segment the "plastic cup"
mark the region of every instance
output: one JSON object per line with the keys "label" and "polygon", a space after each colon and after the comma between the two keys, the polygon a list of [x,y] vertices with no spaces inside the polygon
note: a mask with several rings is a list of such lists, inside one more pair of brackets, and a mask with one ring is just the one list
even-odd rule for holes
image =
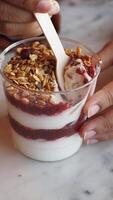
{"label": "plastic cup", "polygon": [[[23,40],[15,43],[6,48],[0,55],[0,62],[1,72],[3,80],[3,85],[6,98],[7,104],[8,113],[11,126],[11,133],[13,137],[14,144],[17,149],[25,155],[33,159],[43,161],[55,161],[59,160],[64,159],[76,153],[79,149],[82,144],[82,139],[79,134],[79,129],[85,119],[82,111],[88,97],[94,93],[95,88],[98,76],[100,71],[100,67],[96,55],[94,61],[97,66],[96,69],[96,76],[88,83],[79,88],[68,91],[50,92],[34,92],[27,89],[23,89],[15,84],[6,79],[3,73],[3,68],[7,63],[15,54],[16,48],[23,44],[29,44],[35,41],[43,42],[46,40],[42,37],[37,38],[32,38]],[[93,52],[79,43],[73,40],[61,38],[64,48],[69,48],[74,49],[78,46],[82,48],[83,52],[89,55],[95,54]],[[48,102],[51,94],[54,103]],[[47,101],[43,101],[44,98]]]}

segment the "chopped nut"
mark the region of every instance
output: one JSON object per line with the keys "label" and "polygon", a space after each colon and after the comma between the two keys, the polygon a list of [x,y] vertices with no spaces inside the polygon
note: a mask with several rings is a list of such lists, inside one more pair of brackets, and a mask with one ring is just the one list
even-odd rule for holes
{"label": "chopped nut", "polygon": [[79,47],[77,47],[76,52],[77,56],[79,57],[81,54],[81,48]]}
{"label": "chopped nut", "polygon": [[35,75],[33,75],[33,77],[36,81],[40,81],[40,79]]}
{"label": "chopped nut", "polygon": [[29,65],[28,67],[25,68],[25,72],[28,73],[29,73],[31,69]]}
{"label": "chopped nut", "polygon": [[17,80],[21,82],[26,82],[26,78],[24,77],[18,77]]}
{"label": "chopped nut", "polygon": [[40,44],[41,43],[37,41],[33,43],[32,46],[33,48],[37,48]]}
{"label": "chopped nut", "polygon": [[11,90],[9,91],[14,90],[14,87],[10,85],[11,86],[7,86],[7,90]]}
{"label": "chopped nut", "polygon": [[12,71],[10,74],[13,76],[15,76],[15,73]]}
{"label": "chopped nut", "polygon": [[84,63],[85,65],[90,67],[91,66],[91,62],[89,61],[84,60]]}
{"label": "chopped nut", "polygon": [[18,81],[14,79],[13,82],[17,84],[18,86],[19,84],[19,82]]}
{"label": "chopped nut", "polygon": [[33,61],[37,60],[38,56],[35,54],[30,54],[29,56],[32,61]]}
{"label": "chopped nut", "polygon": [[47,103],[44,102],[44,100],[40,100],[36,103],[38,103],[38,105],[43,106]]}
{"label": "chopped nut", "polygon": [[43,84],[43,88],[47,83],[47,79],[44,79]]}
{"label": "chopped nut", "polygon": [[22,66],[21,69],[23,72],[26,68],[26,66]]}
{"label": "chopped nut", "polygon": [[17,48],[17,53],[20,54],[22,50],[22,48],[20,47]]}
{"label": "chopped nut", "polygon": [[4,67],[4,72],[7,73],[11,73],[12,71],[12,64],[7,64],[5,68]]}

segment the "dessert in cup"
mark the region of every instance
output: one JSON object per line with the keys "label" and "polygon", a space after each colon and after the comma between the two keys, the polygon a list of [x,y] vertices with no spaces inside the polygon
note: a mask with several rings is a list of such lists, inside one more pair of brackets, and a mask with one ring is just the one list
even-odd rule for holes
{"label": "dessert in cup", "polygon": [[7,104],[9,118],[11,126],[11,130],[15,146],[20,151],[27,156],[37,160],[46,161],[57,161],[69,157],[78,151],[82,143],[82,139],[79,134],[79,129],[85,118],[82,111],[87,98],[94,93],[95,88],[100,69],[98,58],[94,59],[92,51],[75,41],[68,39],[61,39],[67,55],[70,56],[70,62],[65,66],[63,75],[64,83],[64,88],[63,92],[59,87],[56,76],[55,71],[56,62],[55,57],[45,38],[40,37],[36,38],[26,39],[15,43],[7,48],[1,53],[0,58],[1,72],[3,79],[3,83]]}

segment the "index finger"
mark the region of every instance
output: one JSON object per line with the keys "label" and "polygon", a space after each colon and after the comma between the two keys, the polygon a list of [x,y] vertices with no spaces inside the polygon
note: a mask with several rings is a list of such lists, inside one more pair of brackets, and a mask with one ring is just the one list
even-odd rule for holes
{"label": "index finger", "polygon": [[7,2],[18,7],[20,7],[26,10],[28,10],[32,12],[49,12],[49,9],[50,11],[52,5],[51,4],[51,0],[6,0],[6,2]]}

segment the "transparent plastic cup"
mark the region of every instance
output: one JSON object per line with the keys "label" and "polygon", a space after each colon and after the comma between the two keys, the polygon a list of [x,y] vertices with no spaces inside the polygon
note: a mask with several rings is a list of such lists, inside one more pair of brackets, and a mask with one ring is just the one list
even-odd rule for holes
{"label": "transparent plastic cup", "polygon": [[[96,76],[88,83],[79,88],[68,91],[50,92],[35,92],[28,89],[24,89],[20,87],[6,79],[3,73],[3,68],[7,63],[15,54],[16,48],[24,44],[29,44],[35,41],[45,42],[45,39],[42,37],[37,38],[32,38],[23,40],[15,43],[6,48],[0,55],[0,62],[1,72],[3,80],[3,85],[6,98],[7,104],[8,113],[11,126],[11,131],[13,138],[14,144],[17,149],[25,155],[33,159],[44,161],[55,161],[59,160],[64,159],[76,153],[79,149],[82,144],[82,139],[79,134],[79,129],[85,119],[82,111],[88,97],[94,93],[95,88],[100,69],[99,63],[96,55],[94,61],[96,65]],[[75,49],[77,46],[81,47],[83,52],[90,55],[94,54],[93,52],[79,43],[73,40],[61,38],[64,48],[68,48]],[[51,94],[52,100],[51,104],[49,101]]]}

